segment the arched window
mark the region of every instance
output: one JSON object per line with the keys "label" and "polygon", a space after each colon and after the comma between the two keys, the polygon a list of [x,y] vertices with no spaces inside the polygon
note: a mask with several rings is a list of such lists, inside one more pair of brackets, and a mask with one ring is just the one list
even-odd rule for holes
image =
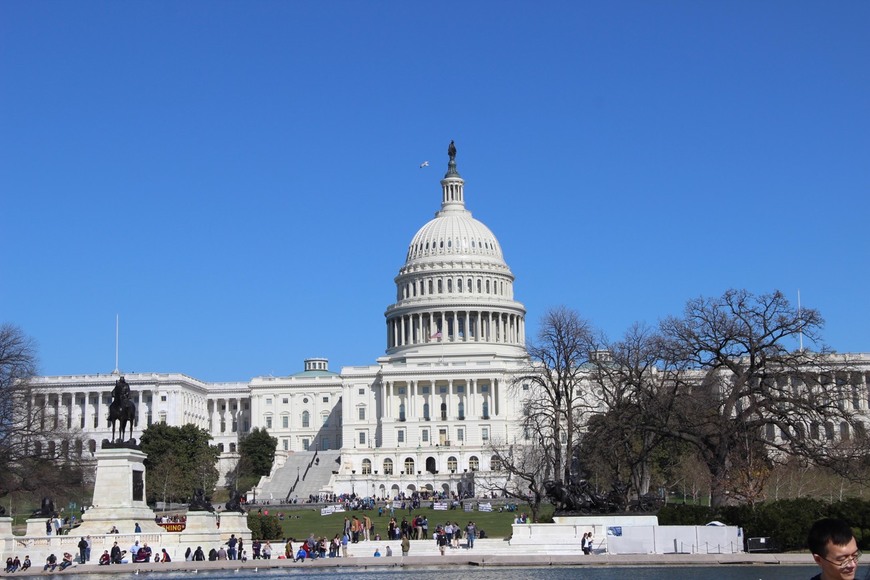
{"label": "arched window", "polygon": [[406,474],[412,474],[415,472],[415,468],[414,459],[409,457],[404,460],[404,470]]}
{"label": "arched window", "polygon": [[463,293],[463,281],[460,277],[460,279],[457,279],[457,292],[461,293],[462,291]]}
{"label": "arched window", "polygon": [[471,456],[469,459],[469,469],[472,471],[478,471],[479,469],[479,459],[475,456]]}
{"label": "arched window", "polygon": [[452,279],[448,279],[447,282],[447,291],[448,293],[452,293],[453,283]]}
{"label": "arched window", "polygon": [[423,405],[423,414],[424,420],[430,420],[430,409],[429,404],[430,403],[426,402]]}
{"label": "arched window", "polygon": [[445,403],[441,403],[440,407],[441,413],[441,420],[447,420],[447,404]]}
{"label": "arched window", "polygon": [[399,407],[399,421],[406,421],[405,406],[404,402],[400,402]]}
{"label": "arched window", "polygon": [[392,475],[393,473],[393,460],[388,458],[383,461],[383,471],[385,475]]}
{"label": "arched window", "polygon": [[362,474],[365,475],[371,474],[372,468],[372,464],[370,459],[363,459],[362,462]]}
{"label": "arched window", "polygon": [[230,443],[229,446],[229,452],[231,453],[235,453],[236,451],[236,444],[234,443]]}
{"label": "arched window", "polygon": [[307,410],[302,412],[302,428],[306,428],[310,427],[310,415],[308,411]]}
{"label": "arched window", "polygon": [[463,400],[458,403],[458,418],[460,419],[464,419],[465,417],[465,413],[464,404]]}
{"label": "arched window", "polygon": [[482,418],[485,419],[489,419],[489,404],[487,400],[484,400],[482,404]]}
{"label": "arched window", "polygon": [[447,462],[447,466],[449,471],[454,472],[457,470],[457,458],[454,456],[450,456]]}
{"label": "arched window", "polygon": [[840,426],[840,436],[843,441],[848,441],[850,438],[850,430],[848,422],[842,422]]}
{"label": "arched window", "polygon": [[223,443],[219,443],[217,446],[220,453],[223,453],[225,449]]}
{"label": "arched window", "polygon": [[490,460],[490,467],[491,471],[502,471],[502,464],[500,458],[497,456],[493,455]]}

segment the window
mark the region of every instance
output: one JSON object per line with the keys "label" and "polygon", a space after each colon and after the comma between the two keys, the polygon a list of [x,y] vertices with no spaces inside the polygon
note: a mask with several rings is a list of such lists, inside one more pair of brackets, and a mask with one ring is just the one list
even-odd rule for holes
{"label": "window", "polygon": [[430,416],[429,403],[427,402],[423,404],[423,416],[424,420],[430,420]]}
{"label": "window", "polygon": [[284,451],[288,451],[289,449],[289,442],[286,438],[282,440],[283,444],[283,449]]}
{"label": "window", "polygon": [[302,427],[305,428],[309,428],[310,426],[310,415],[308,411],[307,410],[302,412]]}
{"label": "window", "polygon": [[359,442],[362,446],[366,444],[366,432],[360,430],[359,435]]}
{"label": "window", "polygon": [[457,468],[457,461],[456,457],[452,456],[451,455],[448,459],[447,465],[448,469],[452,472],[455,472]]}
{"label": "window", "polygon": [[464,441],[464,429],[462,428],[458,428],[457,431],[457,440],[460,441]]}
{"label": "window", "polygon": [[405,429],[401,429],[397,431],[397,442],[400,443],[404,443],[405,441]]}
{"label": "window", "polygon": [[285,415],[286,416],[282,416],[282,428],[287,429],[289,428],[289,417]]}
{"label": "window", "polygon": [[365,388],[359,388],[358,393],[360,395],[365,395]]}
{"label": "window", "polygon": [[441,420],[447,420],[447,405],[446,403],[442,403],[440,407],[441,415]]}
{"label": "window", "polygon": [[489,405],[488,401],[484,401],[482,404],[482,418],[484,419],[488,419],[489,417]]}
{"label": "window", "polygon": [[446,394],[448,391],[448,387],[446,386],[440,386],[439,389],[439,393],[442,394]]}
{"label": "window", "polygon": [[329,415],[327,414],[323,414],[322,417],[322,424],[325,425],[328,423]]}
{"label": "window", "polygon": [[383,465],[383,470],[385,475],[392,475],[393,473],[393,461],[389,458],[384,460]]}
{"label": "window", "polygon": [[469,468],[471,471],[475,471],[479,470],[479,459],[475,456],[471,456],[469,459]]}
{"label": "window", "polygon": [[167,395],[161,395],[160,399],[162,402],[166,402],[167,400]]}
{"label": "window", "polygon": [[366,411],[365,407],[359,407],[358,410],[358,417],[361,421],[366,419]]}
{"label": "window", "polygon": [[235,453],[236,451],[236,444],[234,443],[230,443],[229,446],[229,452],[231,453]]}
{"label": "window", "polygon": [[456,390],[456,393],[464,393],[464,385],[458,385],[455,390]]}
{"label": "window", "polygon": [[522,386],[522,390],[524,391],[528,391],[529,389],[529,384],[523,384]]}
{"label": "window", "polygon": [[425,395],[431,394],[430,393],[430,387],[428,386],[423,386],[422,389],[421,393]]}
{"label": "window", "polygon": [[324,403],[328,403],[329,401],[329,396],[325,396],[322,398],[322,402]]}
{"label": "window", "polygon": [[398,393],[399,395],[403,395],[406,394],[406,388],[404,387],[399,387],[398,389]]}
{"label": "window", "polygon": [[267,429],[271,429],[272,427],[272,418],[271,416],[267,416],[266,419],[266,427]]}
{"label": "window", "polygon": [[484,442],[489,441],[489,427],[482,427],[481,430],[481,437]]}
{"label": "window", "polygon": [[490,459],[490,469],[493,471],[502,471],[502,465],[501,461],[499,457],[494,455]]}
{"label": "window", "polygon": [[167,415],[165,412],[161,412],[160,414],[159,412],[159,422],[165,424],[167,419]]}
{"label": "window", "polygon": [[405,473],[408,474],[413,474],[415,470],[415,466],[413,458],[407,457],[404,462]]}
{"label": "window", "polygon": [[399,403],[399,421],[405,421],[406,419],[404,402]]}
{"label": "window", "polygon": [[458,404],[458,419],[463,420],[465,417],[464,404],[461,400]]}
{"label": "window", "polygon": [[424,442],[429,442],[429,430],[424,428],[421,432],[421,441]]}
{"label": "window", "polygon": [[272,399],[271,397],[267,397],[265,401],[265,404],[268,405],[272,405]]}
{"label": "window", "polygon": [[310,440],[307,438],[303,438],[302,441],[303,448],[306,452],[307,451],[310,449]]}
{"label": "window", "polygon": [[282,403],[285,405],[289,404],[289,398],[285,397],[282,399]]}
{"label": "window", "polygon": [[489,385],[485,384],[484,385],[480,385],[479,390],[479,392],[483,393],[489,391]]}
{"label": "window", "polygon": [[372,464],[370,459],[363,459],[362,464],[362,474],[365,475],[371,474],[372,470]]}

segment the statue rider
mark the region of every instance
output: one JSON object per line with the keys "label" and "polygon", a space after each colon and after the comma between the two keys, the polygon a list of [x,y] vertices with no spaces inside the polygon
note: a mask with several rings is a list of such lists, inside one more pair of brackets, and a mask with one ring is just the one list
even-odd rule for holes
{"label": "statue rider", "polygon": [[113,400],[119,403],[122,408],[124,407],[126,403],[130,398],[130,388],[124,377],[122,375],[116,383],[113,392]]}

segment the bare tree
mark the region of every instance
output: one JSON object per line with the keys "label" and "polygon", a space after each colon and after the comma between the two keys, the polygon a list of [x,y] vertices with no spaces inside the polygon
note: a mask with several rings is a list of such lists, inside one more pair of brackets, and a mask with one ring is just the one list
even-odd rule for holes
{"label": "bare tree", "polygon": [[576,461],[580,431],[588,410],[588,399],[586,392],[589,356],[597,346],[591,326],[574,311],[560,306],[548,312],[543,318],[537,341],[528,348],[532,365],[514,381],[514,386],[531,385],[523,404],[522,427],[526,441],[535,441],[547,464],[546,472],[551,474],[556,482],[567,483],[579,476],[579,467]]}
{"label": "bare tree", "polygon": [[547,454],[540,445],[541,441],[521,445],[511,444],[491,439],[490,450],[492,455],[493,471],[488,479],[481,478],[476,481],[477,487],[489,492],[496,492],[523,502],[528,502],[533,522],[537,522],[541,506],[546,497],[543,483],[551,477],[552,462],[547,459]]}
{"label": "bare tree", "polygon": [[[644,425],[658,434],[687,442],[696,448],[711,474],[711,500],[714,507],[724,503],[736,456],[744,449],[760,444],[775,454],[804,456],[816,463],[845,471],[858,459],[867,458],[863,427],[848,409],[847,394],[825,383],[832,375],[829,353],[796,349],[799,336],[813,343],[818,342],[822,319],[816,309],[794,309],[781,293],[755,295],[744,290],[730,290],[719,298],[690,300],[682,316],[667,318],[660,325],[659,365],[664,377],[646,399]],[[820,426],[846,423],[855,435],[853,445],[842,448],[830,445],[818,433]]]}
{"label": "bare tree", "polygon": [[[658,350],[659,336],[647,327],[636,324],[626,332],[622,340],[605,346],[590,362],[589,380],[594,386],[587,395],[595,399],[597,408],[604,411],[590,419],[584,443],[584,458],[594,454],[605,456],[603,461],[609,465],[611,483],[618,484],[627,479],[630,485],[625,490],[641,496],[649,492],[652,475],[652,457],[663,438],[662,434],[646,427],[642,419],[649,404],[648,398],[657,396],[663,377],[657,368],[660,358]],[[621,484],[613,487],[622,489]]]}
{"label": "bare tree", "polygon": [[[31,379],[36,375],[37,361],[35,342],[19,328],[10,324],[2,324],[0,328],[0,496],[15,492],[23,492],[35,498],[45,495],[56,495],[59,489],[67,489],[82,480],[80,459],[75,451],[83,449],[80,435],[74,427],[63,423],[56,410],[48,407],[45,395],[31,385]],[[64,469],[56,469],[61,464]]]}

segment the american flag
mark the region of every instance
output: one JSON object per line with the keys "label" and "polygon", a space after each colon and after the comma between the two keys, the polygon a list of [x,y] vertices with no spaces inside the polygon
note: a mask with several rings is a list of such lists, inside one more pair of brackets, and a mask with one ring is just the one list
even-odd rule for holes
{"label": "american flag", "polygon": [[439,340],[442,338],[442,334],[440,330],[439,329],[436,333],[432,334],[430,338]]}

